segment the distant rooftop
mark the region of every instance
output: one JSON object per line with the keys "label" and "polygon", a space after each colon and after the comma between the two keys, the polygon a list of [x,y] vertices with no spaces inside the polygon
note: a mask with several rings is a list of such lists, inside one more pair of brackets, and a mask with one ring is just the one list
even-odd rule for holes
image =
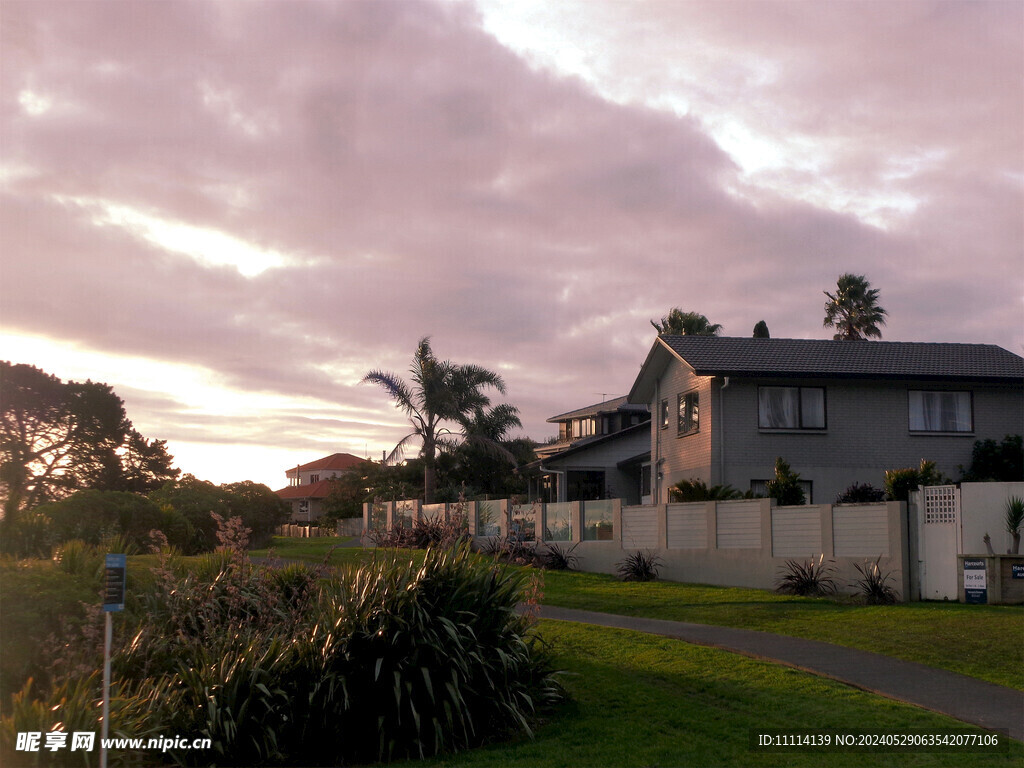
{"label": "distant rooftop", "polygon": [[547,419],[547,422],[552,423],[593,416],[620,411],[635,412],[646,412],[647,406],[627,403],[627,397],[623,396],[555,416]]}
{"label": "distant rooftop", "polygon": [[[353,468],[367,460],[347,453],[336,453],[297,467],[299,471],[324,470],[341,470]],[[290,477],[294,475],[296,470],[294,467],[286,470],[286,475]]]}

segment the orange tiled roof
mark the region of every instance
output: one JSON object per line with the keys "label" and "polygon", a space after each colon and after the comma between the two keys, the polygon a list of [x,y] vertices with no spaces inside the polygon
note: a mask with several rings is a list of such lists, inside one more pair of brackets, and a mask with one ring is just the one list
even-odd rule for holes
{"label": "orange tiled roof", "polygon": [[[337,470],[350,469],[365,461],[365,459],[346,453],[336,453],[303,465],[298,466],[300,471],[305,471],[331,469]],[[285,473],[289,476],[294,476],[295,468],[291,468]]]}
{"label": "orange tiled roof", "polygon": [[310,484],[293,486],[288,486],[274,492],[282,499],[306,499],[304,498],[319,499],[326,498],[330,489],[330,479]]}

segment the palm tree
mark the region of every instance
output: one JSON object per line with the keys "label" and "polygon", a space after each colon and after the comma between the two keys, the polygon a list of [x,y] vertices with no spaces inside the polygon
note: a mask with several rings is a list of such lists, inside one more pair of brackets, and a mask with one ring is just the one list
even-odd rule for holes
{"label": "palm tree", "polygon": [[658,331],[659,335],[688,335],[717,336],[723,327],[719,324],[711,324],[707,317],[701,314],[693,312],[683,312],[680,308],[676,307],[671,309],[667,316],[663,317],[660,323],[651,320],[651,325]]}
{"label": "palm tree", "polygon": [[822,325],[836,328],[835,340],[858,340],[870,338],[881,338],[880,326],[885,324],[886,310],[877,305],[879,290],[871,288],[869,283],[863,275],[859,276],[847,273],[839,277],[835,294],[824,292],[829,300],[824,305],[826,314]]}
{"label": "palm tree", "polygon": [[[369,372],[361,381],[378,384],[390,395],[396,406],[404,411],[413,427],[412,431],[401,440],[386,459],[387,464],[401,460],[409,443],[416,440],[421,442],[420,456],[424,462],[424,503],[433,503],[437,481],[437,456],[439,452],[449,452],[465,441],[480,445],[494,442],[474,429],[474,419],[483,414],[491,402],[483,390],[492,387],[504,394],[506,385],[499,375],[477,365],[460,365],[437,359],[431,348],[429,337],[419,341],[411,370],[412,386],[393,373],[377,370]],[[501,405],[491,411],[495,419],[508,423],[510,416],[518,423],[518,417],[513,406]]]}

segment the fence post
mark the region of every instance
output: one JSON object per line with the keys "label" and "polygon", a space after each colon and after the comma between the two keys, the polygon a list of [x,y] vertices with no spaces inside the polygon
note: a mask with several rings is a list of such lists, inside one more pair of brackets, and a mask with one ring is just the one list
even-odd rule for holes
{"label": "fence post", "polygon": [[509,532],[510,500],[507,499],[497,500],[497,520],[499,527],[499,536],[502,538],[508,537]]}
{"label": "fence post", "polygon": [[622,537],[623,533],[622,518],[622,499],[615,499],[613,505],[613,516],[612,523],[613,527],[612,536],[612,540],[618,542],[620,550],[622,547]]}
{"label": "fence post", "polygon": [[718,550],[717,527],[717,501],[707,501],[705,504],[705,510],[707,518],[706,526],[707,534],[707,540],[706,544],[709,551]]}
{"label": "fence post", "polygon": [[668,503],[657,505],[656,522],[657,520],[657,548],[661,550],[667,549],[667,519]]}
{"label": "fence post", "polygon": [[573,542],[578,542],[582,540],[582,530],[586,501],[578,501],[572,503],[570,510],[570,523],[571,531],[570,540]]}
{"label": "fence post", "polygon": [[834,559],[834,531],[833,527],[834,519],[834,506],[830,504],[821,505],[821,536],[822,554],[825,559]]}

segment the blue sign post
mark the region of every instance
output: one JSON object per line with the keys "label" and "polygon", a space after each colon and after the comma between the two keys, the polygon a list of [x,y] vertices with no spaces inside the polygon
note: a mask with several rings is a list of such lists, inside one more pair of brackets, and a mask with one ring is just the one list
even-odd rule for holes
{"label": "blue sign post", "polygon": [[107,762],[106,742],[109,735],[109,714],[112,634],[112,612],[123,611],[125,602],[127,558],[125,554],[107,554],[105,560],[105,569],[103,607],[105,614],[105,642],[104,659],[100,767],[106,768]]}

